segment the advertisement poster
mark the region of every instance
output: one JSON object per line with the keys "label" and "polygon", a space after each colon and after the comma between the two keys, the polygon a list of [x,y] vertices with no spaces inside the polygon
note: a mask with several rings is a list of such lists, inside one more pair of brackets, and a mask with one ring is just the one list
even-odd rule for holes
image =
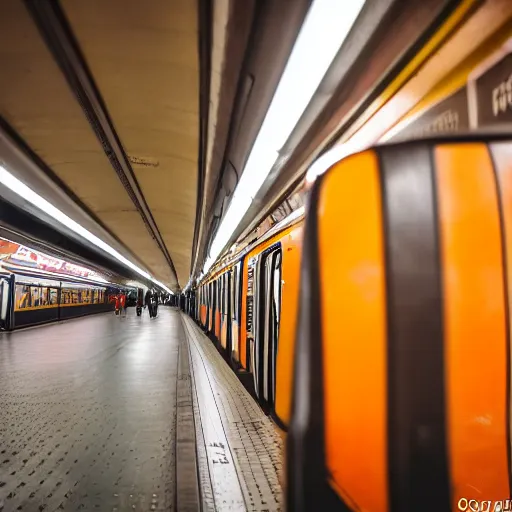
{"label": "advertisement poster", "polygon": [[8,264],[26,267],[78,277],[93,279],[97,275],[95,272],[79,266],[44,254],[21,245],[4,239],[0,239],[0,263]]}

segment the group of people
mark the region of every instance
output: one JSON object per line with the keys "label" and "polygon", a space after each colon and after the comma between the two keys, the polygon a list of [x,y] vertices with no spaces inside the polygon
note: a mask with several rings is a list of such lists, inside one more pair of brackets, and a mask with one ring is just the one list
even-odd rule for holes
{"label": "group of people", "polygon": [[155,289],[150,290],[148,289],[145,296],[144,300],[145,304],[148,308],[150,318],[154,318],[157,316],[158,308],[158,295]]}
{"label": "group of people", "polygon": [[[141,295],[137,300],[136,304],[137,316],[141,315],[143,306],[148,308],[150,318],[155,318],[158,313],[158,295],[155,289],[147,290],[143,301]],[[108,298],[110,302],[114,302],[115,306],[115,315],[126,317],[127,313],[127,298],[126,293],[120,292],[117,294],[112,295]]]}
{"label": "group of people", "polygon": [[127,299],[126,294],[121,292],[117,294],[110,296],[109,301],[115,303],[115,315],[123,316],[126,317],[127,311]]}

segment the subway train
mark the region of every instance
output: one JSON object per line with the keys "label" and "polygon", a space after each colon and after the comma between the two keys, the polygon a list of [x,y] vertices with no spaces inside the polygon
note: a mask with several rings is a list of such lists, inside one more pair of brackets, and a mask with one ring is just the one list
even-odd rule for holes
{"label": "subway train", "polygon": [[203,278],[187,301],[189,312],[217,344],[234,370],[251,376],[253,391],[265,411],[286,431],[287,509],[295,511],[323,510],[416,511],[495,510],[507,510],[510,505],[511,480],[510,323],[512,248],[512,136],[470,135],[415,140],[378,146],[340,160],[317,179],[309,195],[305,216],[299,211]]}
{"label": "subway train", "polygon": [[0,271],[0,330],[10,331],[15,329],[97,313],[111,311],[114,307],[108,299],[111,294],[117,293],[118,289],[85,279],[77,278],[29,269],[18,269],[12,272],[5,268]]}
{"label": "subway train", "polygon": [[255,395],[262,406],[284,430],[288,424],[291,377],[293,361],[294,327],[296,312],[300,256],[303,226],[303,212],[298,211],[271,229],[261,238],[215,270],[197,285],[196,302],[193,308],[195,318],[205,330],[217,341],[218,347],[232,367],[246,384],[249,376],[249,388]]}

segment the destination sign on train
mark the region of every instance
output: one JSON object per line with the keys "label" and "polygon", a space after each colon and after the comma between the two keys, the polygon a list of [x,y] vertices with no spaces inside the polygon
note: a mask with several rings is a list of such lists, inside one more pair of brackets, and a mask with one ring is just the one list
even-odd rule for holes
{"label": "destination sign on train", "polygon": [[477,113],[478,127],[487,127],[494,126],[506,123],[512,123],[512,53],[509,53],[480,76],[476,81]]}
{"label": "destination sign on train", "polygon": [[467,130],[469,125],[467,90],[465,86],[454,93],[423,113],[414,121],[395,136],[392,140],[416,137],[424,137],[430,135],[441,133],[455,133]]}

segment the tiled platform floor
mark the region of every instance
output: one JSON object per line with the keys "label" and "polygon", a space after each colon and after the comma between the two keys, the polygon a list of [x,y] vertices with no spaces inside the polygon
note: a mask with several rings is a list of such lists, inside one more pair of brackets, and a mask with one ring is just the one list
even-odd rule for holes
{"label": "tiled platform floor", "polygon": [[[265,416],[257,404],[241,384],[211,342],[190,318],[182,314],[189,342],[197,402],[196,413],[200,418],[206,449],[206,459],[212,485],[213,497],[217,510],[281,511],[282,494],[278,476],[282,470],[282,441],[270,419]],[[199,467],[205,473],[204,462]],[[237,480],[233,479],[232,474],[237,474]],[[225,489],[227,485],[233,486],[229,490]],[[196,418],[196,429],[199,422]],[[238,487],[233,483],[238,481]]]}
{"label": "tiled platform floor", "polygon": [[[191,319],[174,309],[161,307],[158,318],[150,320],[147,314],[139,319],[131,308],[126,319],[104,314],[0,335],[0,511],[104,510],[197,510],[199,498],[203,503],[203,510],[281,510],[281,492],[278,475],[281,470],[281,441],[272,423],[265,417],[213,346]],[[200,492],[195,492],[197,479],[196,460],[199,468]]]}

